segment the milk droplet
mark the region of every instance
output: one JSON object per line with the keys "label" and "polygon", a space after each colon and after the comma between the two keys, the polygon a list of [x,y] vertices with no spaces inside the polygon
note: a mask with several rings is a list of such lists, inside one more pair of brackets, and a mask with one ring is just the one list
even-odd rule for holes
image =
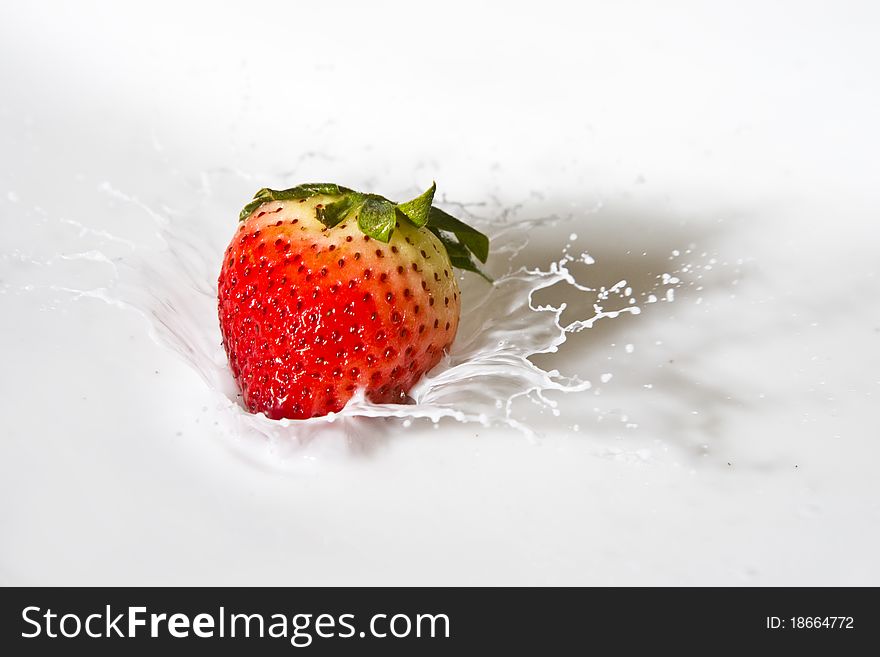
{"label": "milk droplet", "polygon": [[579,260],[585,264],[590,265],[595,263],[595,261],[592,256],[591,257],[588,253],[584,252],[585,253],[582,253]]}

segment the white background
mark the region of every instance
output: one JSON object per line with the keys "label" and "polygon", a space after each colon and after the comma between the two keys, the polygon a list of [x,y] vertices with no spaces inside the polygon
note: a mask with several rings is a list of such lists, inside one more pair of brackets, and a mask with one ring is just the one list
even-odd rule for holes
{"label": "white background", "polygon": [[[3,365],[0,442],[0,583],[18,584],[880,584],[877,401],[880,390],[880,311],[878,282],[880,139],[880,15],[874,3],[737,2],[695,3],[239,3],[4,3],[0,11],[0,361]],[[213,171],[235,171],[254,180],[248,191],[289,178],[361,183],[388,195],[437,183],[451,200],[519,208],[519,217],[561,216],[558,233],[535,235],[534,265],[546,265],[573,230],[597,261],[591,273],[603,285],[625,277],[646,288],[676,249],[718,261],[701,292],[683,289],[675,301],[574,336],[556,367],[592,378],[609,371],[615,378],[595,391],[562,401],[560,418],[535,412],[536,442],[508,430],[454,424],[389,424],[387,441],[363,454],[303,461],[295,470],[256,467],[220,444],[215,435],[211,391],[185,363],[150,338],[143,317],[90,298],[60,302],[40,282],[52,278],[38,259],[70,250],[69,233],[32,229],[61,217],[111,232],[115,221],[98,191],[105,181],[153,206],[175,205],[181,184]],[[238,205],[217,220],[235,225]]]}

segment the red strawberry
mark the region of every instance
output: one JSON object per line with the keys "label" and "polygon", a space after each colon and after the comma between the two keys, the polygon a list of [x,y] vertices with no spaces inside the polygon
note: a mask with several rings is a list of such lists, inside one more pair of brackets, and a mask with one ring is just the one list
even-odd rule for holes
{"label": "red strawberry", "polygon": [[274,418],[307,418],[339,411],[360,387],[376,403],[402,403],[421,376],[436,365],[455,337],[460,315],[460,294],[452,265],[477,272],[472,254],[484,263],[488,253],[488,238],[431,205],[435,186],[411,202],[397,204],[377,195],[363,194],[332,184],[309,184],[282,191],[262,189],[241,213],[239,228],[228,247],[219,278],[219,317],[224,346],[247,408]]}

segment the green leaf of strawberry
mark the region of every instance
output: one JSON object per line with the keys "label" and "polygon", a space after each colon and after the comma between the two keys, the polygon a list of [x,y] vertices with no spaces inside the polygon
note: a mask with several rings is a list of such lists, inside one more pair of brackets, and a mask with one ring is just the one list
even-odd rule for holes
{"label": "green leaf of strawberry", "polygon": [[388,242],[395,227],[396,217],[394,205],[385,198],[369,195],[362,203],[358,211],[358,225],[363,233],[384,243]]}
{"label": "green leaf of strawberry", "polygon": [[430,216],[427,227],[437,234],[441,231],[446,231],[454,234],[459,242],[474,254],[484,264],[488,258],[489,246],[489,241],[487,236],[436,207],[431,207]]}
{"label": "green leaf of strawberry", "polygon": [[434,181],[431,187],[422,194],[414,199],[397,205],[397,209],[402,213],[415,225],[420,227],[425,225],[428,221],[432,203],[436,188],[436,184]]}
{"label": "green leaf of strawberry", "polygon": [[341,196],[335,201],[322,207],[316,207],[317,218],[327,227],[334,227],[349,215],[354,208],[361,200],[357,194],[353,193],[349,193]]}
{"label": "green leaf of strawberry", "polygon": [[308,198],[317,195],[326,195],[337,196],[353,191],[332,183],[307,183],[285,190],[274,190],[267,188],[260,189],[255,195],[253,200],[244,207],[239,216],[239,220],[243,221],[255,210],[265,202],[277,200],[296,200]]}
{"label": "green leaf of strawberry", "polygon": [[434,233],[438,238],[445,248],[453,267],[478,274],[486,280],[491,283],[492,279],[487,276],[478,266],[474,261],[473,257],[465,245],[455,240],[453,240],[441,233]]}

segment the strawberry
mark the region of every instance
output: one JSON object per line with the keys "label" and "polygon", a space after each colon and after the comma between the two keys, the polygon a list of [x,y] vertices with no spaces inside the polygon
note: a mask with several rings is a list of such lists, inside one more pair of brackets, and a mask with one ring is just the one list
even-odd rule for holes
{"label": "strawberry", "polygon": [[367,398],[377,403],[406,403],[409,389],[440,360],[453,341],[459,324],[461,297],[453,266],[480,273],[474,258],[485,263],[489,245],[486,236],[431,205],[436,185],[414,200],[398,204],[379,196],[324,183],[302,185],[284,191],[261,189],[241,213],[239,227],[227,249],[218,282],[219,315],[224,347],[247,408],[273,418],[303,419],[339,411],[360,387],[365,390]]}

